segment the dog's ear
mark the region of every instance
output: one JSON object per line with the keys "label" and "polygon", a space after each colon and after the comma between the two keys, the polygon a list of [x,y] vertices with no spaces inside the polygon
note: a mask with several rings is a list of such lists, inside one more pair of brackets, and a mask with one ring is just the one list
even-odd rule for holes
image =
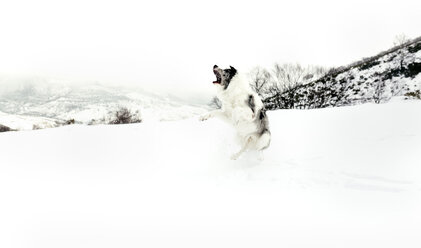
{"label": "dog's ear", "polygon": [[231,75],[235,75],[237,72],[237,71],[234,67],[230,66],[231,74]]}

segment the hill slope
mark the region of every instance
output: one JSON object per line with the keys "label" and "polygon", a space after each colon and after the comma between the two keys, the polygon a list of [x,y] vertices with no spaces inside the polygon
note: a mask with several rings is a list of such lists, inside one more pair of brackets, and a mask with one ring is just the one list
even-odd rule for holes
{"label": "hill slope", "polygon": [[287,91],[278,93],[267,98],[264,101],[268,109],[311,108],[318,108],[353,105],[368,102],[380,103],[389,101],[392,97],[401,96],[421,91],[421,38],[417,38],[411,42],[391,49],[373,57],[364,59],[345,67],[341,67],[333,70],[323,77],[311,83],[299,86]]}
{"label": "hill slope", "polygon": [[421,221],[421,130],[420,101],[400,101],[381,105],[368,104],[350,107],[303,111],[289,110],[268,112],[273,136],[271,147],[265,152],[265,160],[260,162],[252,151],[234,162],[228,158],[238,147],[233,141],[233,130],[217,118],[201,123],[196,118],[172,122],[154,122],[117,126],[90,126],[76,125],[30,132],[0,133],[0,200],[0,246],[9,248],[32,247],[48,248],[63,247],[292,247],[420,247],[419,228]]}

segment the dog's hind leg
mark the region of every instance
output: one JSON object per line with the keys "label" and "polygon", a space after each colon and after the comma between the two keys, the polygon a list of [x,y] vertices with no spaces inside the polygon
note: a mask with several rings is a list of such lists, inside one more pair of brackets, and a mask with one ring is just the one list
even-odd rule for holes
{"label": "dog's hind leg", "polygon": [[258,152],[259,153],[258,158],[261,161],[265,160],[264,159],[264,150],[269,147],[271,139],[271,136],[269,131],[267,131],[262,134],[262,135],[258,140],[256,143],[256,149]]}
{"label": "dog's hind leg", "polygon": [[271,140],[271,135],[269,131],[265,131],[259,138],[256,143],[256,150],[261,151],[269,147]]}
{"label": "dog's hind leg", "polygon": [[244,143],[244,144],[240,150],[240,151],[236,153],[231,156],[231,159],[234,160],[238,159],[238,158],[243,152],[247,150],[252,141],[252,137],[248,137]]}

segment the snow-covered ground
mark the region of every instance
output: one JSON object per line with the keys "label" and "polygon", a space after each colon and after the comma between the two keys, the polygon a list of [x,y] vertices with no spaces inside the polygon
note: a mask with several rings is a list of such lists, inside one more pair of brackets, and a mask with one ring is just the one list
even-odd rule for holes
{"label": "snow-covered ground", "polygon": [[2,124],[16,130],[30,130],[40,128],[49,128],[56,127],[58,123],[57,123],[55,119],[47,118],[48,117],[29,116],[19,115],[4,113],[0,111],[0,124]]}
{"label": "snow-covered ground", "polygon": [[42,130],[0,133],[0,247],[10,248],[21,247],[57,248],[74,247],[281,247],[421,247],[421,101],[397,101],[380,105],[369,104],[350,107],[309,110],[281,110],[268,113],[273,137],[271,146],[265,153],[265,160],[260,162],[252,151],[234,162],[228,158],[239,146],[233,142],[233,130],[225,123],[217,119],[200,122],[196,118],[167,122],[147,122],[139,124],[114,126],[92,126],[74,125]]}

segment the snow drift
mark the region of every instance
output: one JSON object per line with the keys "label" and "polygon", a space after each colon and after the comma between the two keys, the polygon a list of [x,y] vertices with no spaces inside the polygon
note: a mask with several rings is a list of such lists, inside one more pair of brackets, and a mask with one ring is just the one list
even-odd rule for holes
{"label": "snow drift", "polygon": [[380,105],[369,104],[350,107],[310,110],[284,110],[268,112],[273,137],[272,144],[265,154],[265,160],[260,162],[252,151],[236,161],[229,160],[229,155],[237,149],[231,128],[216,118],[202,123],[195,118],[170,122],[151,122],[118,126],[89,126],[75,125],[35,131],[0,133],[0,165],[0,247],[11,247],[202,247],[420,247],[419,228],[421,221],[421,130],[420,101],[401,101]]}

